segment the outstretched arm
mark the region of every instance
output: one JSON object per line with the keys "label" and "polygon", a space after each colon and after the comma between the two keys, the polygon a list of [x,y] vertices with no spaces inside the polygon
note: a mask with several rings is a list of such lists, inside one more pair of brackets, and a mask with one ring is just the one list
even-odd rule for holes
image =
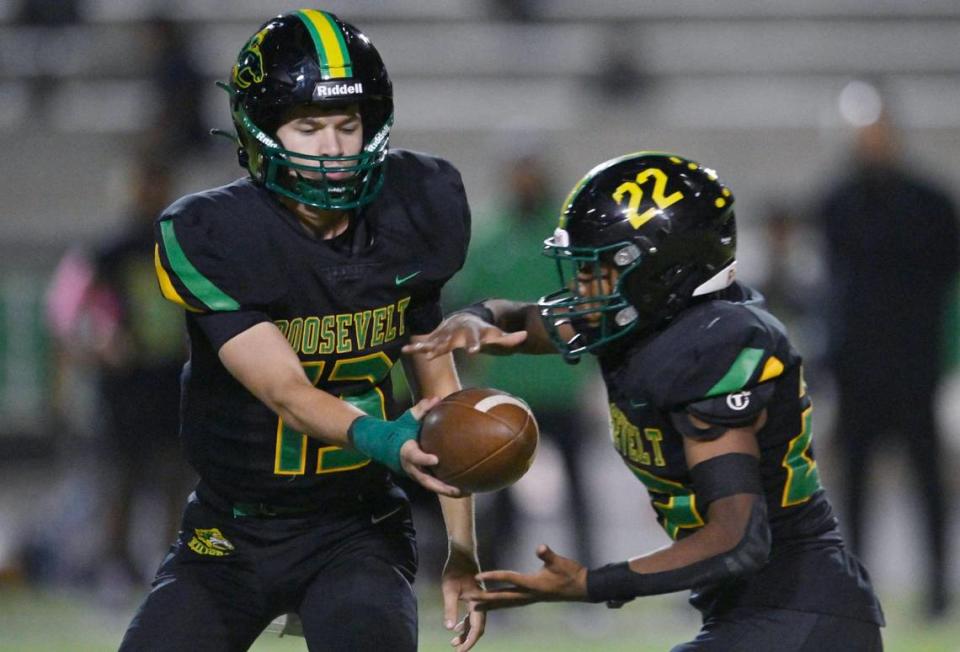
{"label": "outstretched arm", "polygon": [[355,449],[398,472],[405,473],[430,491],[455,497],[461,492],[426,472],[424,468],[437,464],[437,457],[422,451],[416,441],[419,419],[437,400],[422,401],[396,421],[386,421],[369,416],[351,404],[313,386],[285,337],[272,322],[261,322],[234,336],[220,347],[219,356],[226,369],[255,396],[283,419],[290,427],[329,444]]}
{"label": "outstretched arm", "polygon": [[691,535],[649,554],[591,570],[542,546],[536,552],[545,565],[537,572],[528,575],[504,570],[480,573],[481,581],[508,583],[506,587],[484,591],[474,598],[483,609],[509,608],[542,601],[579,601],[602,602],[615,606],[639,596],[666,593],[689,589],[755,570],[764,564],[769,553],[770,535],[760,477],[755,426],[727,430],[721,437],[710,441],[685,440],[685,450],[699,503],[706,507],[706,525]]}
{"label": "outstretched arm", "polygon": [[403,352],[410,354],[421,354],[431,359],[459,349],[472,353],[481,352],[494,355],[508,355],[516,353],[557,353],[545,330],[536,304],[496,299],[487,299],[451,313],[434,331],[405,346]]}

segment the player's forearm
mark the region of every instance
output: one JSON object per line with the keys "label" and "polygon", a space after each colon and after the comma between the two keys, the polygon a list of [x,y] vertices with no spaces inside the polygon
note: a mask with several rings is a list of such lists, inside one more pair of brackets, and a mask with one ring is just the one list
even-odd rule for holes
{"label": "player's forearm", "polygon": [[613,564],[588,572],[588,593],[591,600],[621,602],[640,596],[673,592],[702,586],[756,570],[766,563],[771,541],[762,481],[759,468],[756,432],[758,424],[749,427],[729,429],[720,437],[701,440],[684,439],[684,447],[697,502],[705,512],[706,525],[689,536],[651,554],[632,559],[629,563]]}
{"label": "player's forearm", "polygon": [[[415,399],[426,397],[445,397],[461,389],[461,385],[451,353],[431,360],[418,357],[405,356],[403,360],[404,367]],[[475,532],[474,501],[472,496],[457,498],[438,496],[450,545],[475,557]]]}
{"label": "player's forearm", "polygon": [[360,409],[328,393],[303,383],[286,389],[268,400],[268,406],[282,418],[285,425],[297,431],[330,444],[343,447],[350,446],[347,433],[353,421],[364,414]]}
{"label": "player's forearm", "polygon": [[621,602],[640,596],[674,592],[703,586],[757,570],[765,564],[769,554],[770,538],[764,498],[760,495],[743,494],[719,500],[711,510],[712,519],[705,527],[688,537],[650,554],[590,571],[588,575],[588,593],[591,600]]}
{"label": "player's forearm", "polygon": [[483,306],[491,311],[496,326],[506,332],[512,332],[524,330],[528,333],[526,340],[516,348],[517,352],[532,354],[556,353],[556,349],[543,326],[538,307],[536,303],[521,302],[502,299],[488,299],[483,302]]}
{"label": "player's forearm", "polygon": [[299,360],[284,335],[271,322],[261,322],[236,335],[223,344],[219,351],[219,356],[225,368],[251,393],[281,417],[287,426],[330,444],[341,446],[348,445],[347,431],[352,422],[363,413],[357,408],[314,386],[307,377]]}
{"label": "player's forearm", "polygon": [[759,495],[741,495],[718,501],[714,512],[737,512],[735,516],[725,520],[716,516],[704,527],[693,534],[653,553],[631,559],[629,563],[631,570],[640,573],[659,573],[694,565],[705,560],[733,555],[742,552],[748,556],[739,563],[732,564],[726,569],[735,575],[739,567],[745,571],[754,569],[763,564],[769,551],[769,531],[767,526],[765,500]]}
{"label": "player's forearm", "polygon": [[474,504],[473,495],[460,498],[453,498],[441,496],[439,498],[450,547],[454,551],[474,557],[476,553],[476,542]]}
{"label": "player's forearm", "polygon": [[398,473],[407,473],[403,466],[403,447],[408,441],[417,439],[418,423],[410,410],[395,421],[387,421],[364,413],[354,406],[323,391],[302,384],[282,392],[282,398],[270,404],[288,426],[326,443],[345,448],[351,448]]}

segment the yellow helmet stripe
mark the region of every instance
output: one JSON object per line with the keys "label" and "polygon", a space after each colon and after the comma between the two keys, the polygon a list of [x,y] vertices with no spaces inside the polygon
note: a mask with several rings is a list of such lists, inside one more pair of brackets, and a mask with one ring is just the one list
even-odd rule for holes
{"label": "yellow helmet stripe", "polygon": [[339,26],[327,13],[312,9],[302,9],[297,12],[312,36],[318,55],[323,79],[344,78],[353,76],[351,59]]}

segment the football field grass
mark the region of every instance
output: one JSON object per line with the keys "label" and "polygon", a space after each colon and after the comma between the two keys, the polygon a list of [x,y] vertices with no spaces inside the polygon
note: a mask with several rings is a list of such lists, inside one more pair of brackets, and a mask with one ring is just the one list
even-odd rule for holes
{"label": "football field grass", "polygon": [[[697,625],[695,613],[677,596],[640,599],[618,611],[592,605],[537,605],[516,611],[492,614],[484,637],[475,650],[491,652],[541,651],[546,652],[662,652],[694,635]],[[116,649],[135,606],[107,608],[89,594],[61,591],[44,591],[19,587],[0,587],[0,652],[102,652]],[[884,631],[885,649],[889,652],[960,652],[960,618],[948,617],[931,624],[916,619],[913,601],[886,596],[884,601],[889,625]],[[420,624],[421,651],[436,652],[453,649],[448,644],[450,636],[440,625],[441,614],[437,588],[421,585]],[[257,652],[293,652],[307,650],[302,638],[263,634],[251,649]]]}

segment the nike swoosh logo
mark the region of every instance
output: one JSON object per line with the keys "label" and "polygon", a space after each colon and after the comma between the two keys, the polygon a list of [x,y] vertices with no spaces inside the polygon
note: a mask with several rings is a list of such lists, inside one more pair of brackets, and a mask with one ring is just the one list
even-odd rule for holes
{"label": "nike swoosh logo", "polygon": [[402,507],[398,507],[383,515],[378,516],[374,515],[371,516],[371,523],[376,524],[386,519],[400,511],[403,508]]}
{"label": "nike swoosh logo", "polygon": [[400,275],[395,276],[395,285],[399,286],[403,284],[412,279],[420,274],[422,270],[417,271],[405,276],[398,276]]}
{"label": "nike swoosh logo", "polygon": [[648,401],[643,400],[639,401],[630,400],[630,407],[635,408],[642,408],[647,406],[648,405]]}

